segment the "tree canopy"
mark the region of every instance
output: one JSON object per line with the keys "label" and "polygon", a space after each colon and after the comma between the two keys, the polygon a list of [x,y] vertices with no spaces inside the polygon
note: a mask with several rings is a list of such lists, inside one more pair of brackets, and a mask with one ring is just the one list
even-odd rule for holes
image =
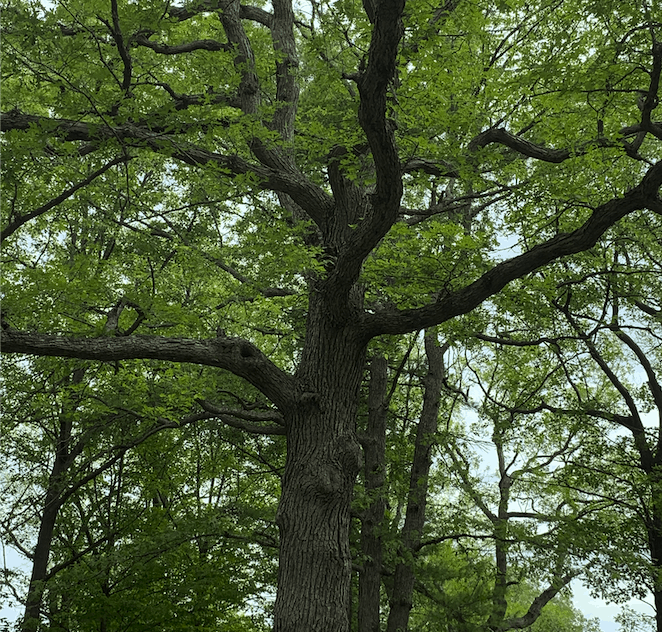
{"label": "tree canopy", "polygon": [[[508,630],[532,625],[574,576],[593,567],[598,587],[605,558],[586,568],[596,526],[628,518],[638,543],[635,557],[617,560],[610,544],[603,551],[615,568],[640,569],[658,600],[658,630],[662,630],[662,507],[658,497],[661,424],[652,439],[639,410],[662,409],[659,384],[662,122],[656,119],[662,68],[662,16],[656,3],[582,0],[445,0],[352,0],[242,4],[240,0],[11,2],[2,11],[3,286],[2,325],[6,402],[3,484],[11,500],[2,518],[3,529],[32,563],[21,630],[159,626],[165,629],[272,629],[282,632],[415,629],[417,607],[447,620],[449,630]],[[606,513],[594,458],[601,446],[597,423],[621,425],[634,443],[615,448],[609,472],[640,497],[630,504],[614,490],[627,513]],[[476,482],[466,432],[456,427],[461,406],[478,408],[498,456],[498,482],[487,491]],[[648,388],[617,377],[625,348],[647,376]],[[546,499],[527,517],[509,505],[511,494]],[[525,428],[545,423],[545,453],[527,440]],[[452,603],[470,585],[478,592],[471,613]],[[489,553],[462,544],[466,530],[492,546]],[[493,558],[492,580],[486,587],[474,570]],[[555,551],[541,569],[530,563],[535,550]],[[465,567],[453,555],[472,549]],[[79,585],[75,603],[62,588]],[[485,386],[479,407],[470,401]]]}

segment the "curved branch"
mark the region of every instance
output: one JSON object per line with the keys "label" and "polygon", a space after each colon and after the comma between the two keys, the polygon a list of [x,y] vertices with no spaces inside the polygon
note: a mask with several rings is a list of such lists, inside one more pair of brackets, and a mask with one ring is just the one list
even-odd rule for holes
{"label": "curved branch", "polygon": [[585,153],[591,149],[598,147],[621,147],[622,145],[604,138],[600,138],[584,143],[574,149],[557,149],[544,147],[531,142],[502,128],[491,128],[481,133],[468,144],[469,151],[475,151],[493,143],[501,144],[525,156],[552,163],[560,163],[571,158]]}
{"label": "curved branch", "polygon": [[387,109],[386,96],[388,87],[396,75],[396,60],[399,46],[404,30],[402,19],[405,4],[404,0],[383,0],[375,6],[375,21],[366,66],[353,78],[357,81],[360,97],[358,118],[371,150],[376,172],[376,187],[366,217],[350,235],[330,277],[330,285],[341,295],[346,295],[358,277],[363,261],[396,221],[403,192],[402,173],[395,139],[393,123],[387,119]]}
{"label": "curved branch", "polygon": [[640,184],[627,192],[622,198],[616,198],[597,207],[588,219],[577,229],[569,233],[562,233],[522,254],[500,263],[467,286],[449,294],[443,294],[437,302],[420,308],[405,310],[400,310],[364,315],[363,332],[367,340],[382,334],[400,334],[427,328],[467,313],[498,292],[509,283],[526,275],[559,258],[587,250],[594,246],[607,230],[625,216],[637,210],[646,209],[659,204],[659,189],[662,183],[662,160],[648,170]]}
{"label": "curved branch", "polygon": [[137,359],[151,359],[173,362],[182,362],[221,368],[245,379],[259,390],[283,412],[293,405],[295,394],[295,381],[289,374],[279,368],[251,343],[244,339],[223,337],[202,340],[179,338],[168,338],[140,335],[120,337],[81,338],[67,337],[60,335],[32,333],[3,328],[0,339],[3,352],[56,357],[69,357],[87,360],[110,361]]}

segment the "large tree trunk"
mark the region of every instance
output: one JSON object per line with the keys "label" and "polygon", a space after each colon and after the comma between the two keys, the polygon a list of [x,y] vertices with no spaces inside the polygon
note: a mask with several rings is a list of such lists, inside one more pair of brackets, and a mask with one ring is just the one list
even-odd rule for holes
{"label": "large tree trunk", "polygon": [[[651,509],[651,519],[647,526],[649,546],[654,575],[653,578],[653,594],[655,611],[656,627],[656,632],[662,632],[662,482],[661,477],[657,470],[660,466],[656,464],[652,472],[648,474],[650,482],[652,498]],[[660,460],[656,457],[655,461]]]}
{"label": "large tree trunk", "polygon": [[350,507],[354,483],[361,466],[361,451],[356,437],[355,424],[364,360],[364,345],[347,322],[343,323],[332,317],[329,303],[317,297],[310,304],[308,336],[297,375],[298,384],[297,403],[286,415],[287,431],[287,459],[277,520],[281,539],[278,590],[274,615],[274,632],[348,632],[351,597],[351,576],[352,562],[349,545]]}

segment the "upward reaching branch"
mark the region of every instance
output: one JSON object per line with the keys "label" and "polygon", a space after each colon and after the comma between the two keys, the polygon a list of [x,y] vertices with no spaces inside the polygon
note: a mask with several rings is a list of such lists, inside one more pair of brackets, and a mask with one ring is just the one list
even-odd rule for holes
{"label": "upward reaching branch", "polygon": [[360,95],[359,122],[368,140],[376,170],[376,191],[371,200],[368,215],[351,235],[332,277],[332,281],[344,294],[355,281],[365,258],[396,221],[403,190],[400,163],[395,140],[393,124],[387,119],[386,96],[389,84],[394,81],[396,74],[396,61],[398,46],[404,32],[402,18],[405,2],[401,0],[380,0],[376,5],[375,19],[366,68],[360,71],[357,80]]}
{"label": "upward reaching branch", "polygon": [[657,207],[660,203],[659,189],[662,184],[662,160],[648,170],[640,184],[629,191],[623,197],[614,199],[597,207],[588,219],[573,232],[560,234],[522,254],[500,263],[467,286],[442,297],[436,302],[422,308],[366,315],[364,329],[367,339],[385,333],[392,334],[413,331],[444,322],[456,316],[467,313],[498,292],[510,282],[526,275],[559,258],[590,249],[610,227],[627,215],[637,210]]}

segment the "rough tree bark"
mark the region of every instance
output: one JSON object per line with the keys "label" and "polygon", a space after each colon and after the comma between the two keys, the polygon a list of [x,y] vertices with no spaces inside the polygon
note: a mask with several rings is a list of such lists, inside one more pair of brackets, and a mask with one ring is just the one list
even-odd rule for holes
{"label": "rough tree bark", "polygon": [[354,426],[364,362],[365,345],[347,322],[339,322],[329,316],[330,309],[323,298],[310,306],[309,329],[314,335],[309,337],[297,375],[297,405],[284,412],[287,428],[287,457],[277,518],[280,534],[278,591],[274,614],[274,632],[348,630],[352,560],[349,547],[350,509],[353,486],[361,464],[361,453]]}

